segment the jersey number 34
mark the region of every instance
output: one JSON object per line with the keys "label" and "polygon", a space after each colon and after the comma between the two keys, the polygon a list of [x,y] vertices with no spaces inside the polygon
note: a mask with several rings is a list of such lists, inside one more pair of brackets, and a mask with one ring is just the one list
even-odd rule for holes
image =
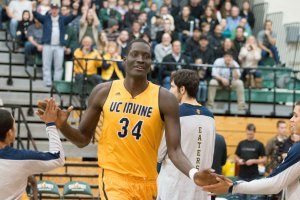
{"label": "jersey number 34", "polygon": [[[120,123],[122,124],[121,131],[118,131],[118,136],[121,138],[125,138],[128,134],[128,130],[129,132],[128,127],[130,122],[128,118],[121,118],[119,122]],[[141,132],[143,121],[142,122],[141,120],[136,123],[131,131],[131,134],[136,140],[138,140],[140,139],[142,135]]]}

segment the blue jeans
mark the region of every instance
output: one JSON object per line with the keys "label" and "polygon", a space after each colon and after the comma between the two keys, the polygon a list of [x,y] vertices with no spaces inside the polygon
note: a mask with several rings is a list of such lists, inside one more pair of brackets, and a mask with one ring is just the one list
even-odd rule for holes
{"label": "blue jeans", "polygon": [[[273,45],[268,47],[271,51],[272,52],[275,63],[278,64],[280,63],[279,53],[277,47]],[[261,54],[263,59],[264,58],[268,57],[268,52],[267,52],[264,50],[263,49]]]}
{"label": "blue jeans", "polygon": [[14,19],[11,19],[10,22],[9,27],[11,36],[13,37],[11,38],[15,38],[16,37],[16,33],[18,25],[18,20]]}
{"label": "blue jeans", "polygon": [[197,97],[197,101],[201,103],[201,104],[205,104],[207,96],[207,85],[206,81],[202,80],[200,80],[198,88]]}
{"label": "blue jeans", "polygon": [[170,79],[171,81],[170,76],[165,76],[167,77],[163,78],[163,87],[164,87],[169,90],[171,86],[170,83],[171,85],[170,81]]}

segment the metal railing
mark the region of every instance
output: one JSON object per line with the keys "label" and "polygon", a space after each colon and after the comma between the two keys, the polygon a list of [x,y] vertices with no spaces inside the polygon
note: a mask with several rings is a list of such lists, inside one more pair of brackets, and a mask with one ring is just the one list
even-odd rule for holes
{"label": "metal railing", "polygon": [[13,49],[11,48],[9,44],[10,40],[8,40],[8,34],[9,34],[7,30],[5,33],[5,44],[9,51],[9,76],[7,81],[7,85],[13,85],[12,72],[12,53]]}

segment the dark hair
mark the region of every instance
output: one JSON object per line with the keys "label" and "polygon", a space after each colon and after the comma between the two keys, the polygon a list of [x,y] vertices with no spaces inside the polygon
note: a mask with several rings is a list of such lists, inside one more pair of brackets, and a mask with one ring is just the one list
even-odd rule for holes
{"label": "dark hair", "polygon": [[236,29],[236,30],[239,29],[239,28],[243,30],[244,33],[245,29],[245,28],[241,26],[238,26]]}
{"label": "dark hair", "polygon": [[179,88],[178,89],[183,86],[185,87],[185,91],[186,90],[189,97],[196,98],[197,93],[199,84],[199,77],[196,71],[187,69],[180,69],[171,75],[171,81],[174,81],[175,85]]}
{"label": "dark hair", "polygon": [[29,20],[30,18],[30,14],[29,10],[24,10],[22,14],[22,19],[23,21],[24,14],[27,13],[29,14]]}
{"label": "dark hair", "polygon": [[141,38],[137,38],[139,39],[132,40],[128,45],[127,52],[126,50],[126,55],[128,55],[131,49],[133,44],[135,43],[139,43],[137,42],[142,43],[143,43],[148,45],[150,49],[150,55],[151,53],[151,47],[149,43],[143,39]]}
{"label": "dark hair", "polygon": [[14,124],[14,120],[10,112],[6,110],[2,109],[0,109],[0,141],[4,142],[6,138],[7,132],[11,129],[12,129]]}
{"label": "dark hair", "polygon": [[296,102],[295,106],[300,106],[300,101],[299,101],[297,102]]}
{"label": "dark hair", "polygon": [[267,19],[264,24],[264,27],[266,27],[266,24],[270,22],[273,26],[273,22],[269,19]]}
{"label": "dark hair", "polygon": [[247,125],[246,130],[256,132],[256,126],[253,124],[251,123]]}
{"label": "dark hair", "polygon": [[278,120],[276,126],[278,128],[280,124],[286,124],[286,122],[282,120]]}

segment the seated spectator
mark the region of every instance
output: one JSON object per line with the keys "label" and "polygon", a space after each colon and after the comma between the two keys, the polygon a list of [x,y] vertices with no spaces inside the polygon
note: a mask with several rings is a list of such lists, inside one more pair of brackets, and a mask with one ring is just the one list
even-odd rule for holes
{"label": "seated spectator", "polygon": [[[71,7],[71,0],[61,0],[61,7],[66,6],[67,7]],[[78,1],[79,0],[77,0],[77,1]]]}
{"label": "seated spectator", "polygon": [[[269,57],[273,58],[275,62],[275,64],[280,64],[280,60],[278,50],[276,46],[276,39],[277,35],[273,30],[272,25],[272,21],[270,20],[266,20],[265,22],[264,29],[258,33],[257,39],[258,41],[258,45],[262,50],[262,59]],[[261,63],[262,65],[263,63],[263,59]]]}
{"label": "seated spectator", "polygon": [[249,2],[248,0],[244,0],[242,6],[242,8],[240,12],[240,16],[243,18],[246,18],[248,23],[250,26],[252,30],[253,30],[255,23],[255,17],[252,11],[251,12],[251,7]]}
{"label": "seated spectator", "polygon": [[120,25],[121,23],[122,17],[120,13],[116,10],[116,1],[114,0],[108,0],[108,7],[106,8],[101,8],[99,12],[98,11],[98,16],[100,20],[101,24],[101,25],[103,28],[104,29],[108,28],[108,23],[109,19],[113,19],[117,20]]}
{"label": "seated spectator", "polygon": [[7,20],[8,20],[7,11],[7,7],[8,1],[6,0],[1,0],[0,3],[0,27],[1,31],[3,29],[2,25],[2,21],[3,22]]}
{"label": "seated spectator", "polygon": [[[104,54],[103,58],[104,60],[103,61],[101,70],[102,80],[106,82],[107,81],[117,80],[120,79],[124,79],[124,64],[119,53],[117,52],[119,51],[118,46],[116,42],[110,41],[108,44],[108,49],[106,54]],[[118,62],[111,60],[119,60]]]}
{"label": "seated spectator", "polygon": [[163,31],[164,29],[164,24],[162,18],[159,16],[153,16],[152,18],[156,19],[152,21],[154,22],[151,23],[150,34],[151,32],[151,39],[156,43],[157,43],[156,38],[157,38],[157,34],[159,31]]}
{"label": "seated spectator", "polygon": [[206,23],[208,22],[203,22],[201,25],[201,29],[202,35],[204,35],[208,37],[210,37],[211,33],[210,32],[210,24]]}
{"label": "seated spectator", "polygon": [[221,56],[219,57],[223,57],[225,53],[225,52],[230,51],[231,51],[233,55],[233,58],[236,62],[238,59],[239,52],[237,52],[234,45],[232,40],[228,38],[226,38],[223,43],[223,45],[221,51]]}
{"label": "seated spectator", "polygon": [[117,3],[117,5],[114,9],[121,14],[121,19],[123,20],[126,13],[127,11],[128,13],[128,6],[126,5],[124,0],[118,0]]}
{"label": "seated spectator", "polygon": [[141,27],[140,33],[141,31],[142,35],[144,33],[150,34],[150,27],[147,22],[147,13],[145,12],[141,12],[138,17],[138,20],[137,20]]}
{"label": "seated spectator", "polygon": [[208,23],[210,26],[210,30],[208,31],[212,33],[214,30],[216,25],[220,24],[219,23],[216,17],[213,12],[213,8],[212,8],[208,6],[205,9],[204,15],[200,17],[200,24],[202,24],[204,22]]}
{"label": "seated spectator", "polygon": [[43,15],[46,15],[49,10],[51,9],[50,6],[50,0],[42,0],[40,4],[39,4],[37,8],[37,12]]}
{"label": "seated spectator", "polygon": [[16,40],[19,46],[23,46],[24,44],[27,40],[27,30],[30,24],[31,24],[30,19],[30,15],[29,11],[25,10],[24,10],[22,15],[22,19],[18,24],[16,35]]}
{"label": "seated spectator", "polygon": [[242,75],[242,80],[244,80],[246,88],[247,87],[251,85],[252,87],[261,88],[262,86],[262,77],[261,72],[257,69],[246,69],[249,68],[257,68],[259,60],[261,59],[261,50],[258,46],[256,40],[254,36],[250,36],[247,40],[245,46],[241,48],[241,50],[239,54],[239,58],[241,65],[242,68],[244,69]]}
{"label": "seated spectator", "polygon": [[243,28],[243,35],[246,39],[247,38],[251,35],[252,35],[252,32],[249,26],[247,26],[247,22],[246,18],[241,18],[239,25],[235,30],[231,31],[230,36],[230,37],[233,41],[236,37],[237,28],[239,27]]}
{"label": "seated spectator", "polygon": [[127,30],[122,30],[119,36],[116,41],[117,41],[117,43],[120,49],[119,51],[121,56],[121,58],[125,58],[128,47],[129,41],[129,34]]}
{"label": "seated spectator", "polygon": [[98,51],[100,54],[100,55],[104,55],[107,51],[108,41],[106,33],[103,31],[102,31],[98,33],[98,37],[97,44],[96,46]]}
{"label": "seated spectator", "polygon": [[186,39],[190,37],[192,33],[191,30],[193,30],[195,26],[195,21],[193,16],[190,16],[190,10],[189,6],[185,6],[182,8],[181,15],[177,15],[175,22],[175,31],[178,33],[179,39],[183,44],[186,40]]}
{"label": "seated spectator", "polygon": [[220,24],[222,28],[222,37],[225,38],[231,38],[231,32],[228,28],[227,26],[227,22],[226,19],[222,19],[220,23]]}
{"label": "seated spectator", "polygon": [[240,10],[239,9],[237,6],[233,6],[231,10],[231,14],[230,16],[226,18],[227,22],[227,30],[228,28],[231,32],[236,29],[240,22],[241,18],[239,15]]}
{"label": "seated spectator", "polygon": [[176,16],[178,16],[178,14],[180,11],[180,7],[175,5],[176,4],[173,4],[172,0],[163,0],[163,6],[164,6],[168,8],[168,14],[169,12],[174,19]]}
{"label": "seated spectator", "polygon": [[203,62],[203,64],[213,64],[214,60],[215,60],[214,51],[210,48],[209,44],[208,37],[204,35],[201,35],[199,40],[199,44],[197,49],[194,49],[193,53],[192,54],[192,58],[201,58]]}
{"label": "seated spectator", "polygon": [[228,16],[229,18],[231,14],[232,4],[230,1],[224,1],[226,2],[222,5],[221,9],[221,13],[222,19],[227,19]]}
{"label": "seated spectator", "polygon": [[130,10],[125,14],[124,20],[122,24],[123,24],[123,28],[130,28],[132,24],[132,22],[137,21],[138,19],[138,17],[141,12],[141,4],[140,0],[133,0],[133,2],[132,9],[128,9]]}
{"label": "seated spectator", "polygon": [[30,20],[32,20],[32,6],[31,1],[25,0],[13,0],[15,1],[10,1],[9,5],[6,9],[7,14],[10,19],[9,29],[11,34],[12,38],[16,38],[16,34],[19,21],[23,20],[22,19],[23,12],[26,10],[29,11],[31,17]]}
{"label": "seated spectator", "polygon": [[[212,70],[212,75],[213,79],[209,82],[207,107],[213,108],[215,98],[217,89],[228,89],[230,88],[236,91],[237,95],[238,110],[246,110],[244,87],[243,83],[240,79],[240,67],[238,63],[233,59],[233,55],[232,52],[228,51],[224,54],[223,58],[219,58],[214,62],[214,66]],[[225,67],[227,68],[218,68],[217,66]],[[234,68],[229,68],[229,67],[233,67]]]}
{"label": "seated spectator", "polygon": [[198,48],[199,44],[199,40],[201,35],[201,32],[199,28],[195,28],[193,32],[193,33],[192,37],[191,37],[186,40],[185,46],[185,50],[184,54],[190,59],[188,60],[192,60],[192,54],[194,50]]}
{"label": "seated spectator", "polygon": [[187,64],[188,65],[189,64],[188,59],[186,56],[181,53],[181,45],[180,41],[176,40],[177,41],[173,41],[172,46],[172,53],[167,55],[163,58],[162,62],[170,62],[175,63],[171,65],[167,64],[163,65],[160,69],[163,81],[163,87],[167,88],[165,89],[170,89],[170,81],[171,73],[179,69],[186,68],[188,68]]}
{"label": "seated spectator", "polygon": [[106,29],[105,30],[107,37],[108,41],[116,41],[116,40],[119,36],[120,32],[119,31],[119,25],[117,20],[113,19],[109,19],[108,22],[108,28]]}
{"label": "seated spectator", "polygon": [[209,40],[209,44],[211,48],[212,50],[213,48],[215,58],[219,58],[222,57],[222,52],[221,54],[222,50],[221,51],[223,42],[222,31],[222,27],[220,24],[216,26],[213,34],[211,36],[210,34]]}
{"label": "seated spectator", "polygon": [[[203,105],[205,105],[207,96],[207,82],[206,77],[207,79],[206,71],[207,73],[207,67],[202,66],[198,66],[197,68],[197,72],[199,77],[199,83],[197,95],[197,101],[201,103]],[[203,62],[201,58],[196,58],[194,62],[194,63],[199,65],[203,64]]]}
{"label": "seated spectator", "polygon": [[95,7],[93,7],[93,8],[85,10],[85,11],[82,15],[81,19],[80,20],[80,26],[79,37],[79,41],[81,41],[84,36],[88,36],[93,39],[93,44],[96,44],[97,40],[98,32],[98,27],[100,23],[95,11]]}
{"label": "seated spectator", "polygon": [[244,28],[239,26],[238,26],[236,30],[235,38],[232,39],[234,44],[234,46],[237,52],[240,52],[241,49],[244,45],[246,41],[246,37],[244,35]]}
{"label": "seated spectator", "polygon": [[129,41],[131,41],[135,39],[137,39],[141,37],[141,25],[137,22],[139,21],[134,21],[132,24],[131,30],[129,34]]}
{"label": "seated spectator", "polygon": [[194,18],[199,20],[200,16],[202,16],[204,13],[204,7],[202,3],[201,4],[201,0],[190,0],[189,7],[190,5],[191,15],[191,16],[195,17]]}
{"label": "seated spectator", "polygon": [[[81,44],[81,48],[77,48],[74,53],[74,65],[75,81],[77,88],[81,88],[83,83],[84,84],[88,84],[92,86],[96,86],[98,84],[102,82],[101,78],[97,73],[97,69],[102,66],[100,65],[102,64],[101,60],[84,60],[85,58],[88,59],[101,59],[101,57],[99,53],[92,47],[93,43],[92,38],[91,40],[90,36],[85,36],[82,40]],[[88,81],[84,83],[83,82],[84,80]],[[87,79],[84,78],[86,77]]]}
{"label": "seated spectator", "polygon": [[151,24],[151,21],[152,17],[158,16],[158,7],[156,3],[152,2],[150,7],[150,11],[147,13],[147,24]]}
{"label": "seated spectator", "polygon": [[162,37],[163,34],[165,33],[169,33],[171,35],[172,41],[178,40],[178,36],[177,32],[172,30],[172,25],[170,20],[169,19],[165,19],[164,22],[164,27],[163,31],[161,31],[157,32],[156,38],[156,42],[159,43],[161,43]]}
{"label": "seated spectator", "polygon": [[27,34],[28,40],[25,44],[24,52],[25,54],[25,61],[26,65],[33,65],[34,63],[34,55],[37,53],[42,53],[43,49],[42,39],[43,35],[43,28],[41,23],[36,19],[34,19],[34,24],[32,24],[28,27]]}
{"label": "seated spectator", "polygon": [[167,55],[172,53],[172,50],[171,37],[169,33],[164,33],[163,35],[162,42],[156,45],[154,51],[155,56],[155,60],[160,63],[161,61],[162,63],[163,58]]}
{"label": "seated spectator", "polygon": [[[175,25],[174,18],[173,16],[169,14],[169,8],[167,6],[163,5],[164,6],[161,6],[159,14],[162,19],[164,20],[169,19],[171,23],[171,29],[172,31],[175,30]],[[179,13],[178,11],[177,15]]]}

